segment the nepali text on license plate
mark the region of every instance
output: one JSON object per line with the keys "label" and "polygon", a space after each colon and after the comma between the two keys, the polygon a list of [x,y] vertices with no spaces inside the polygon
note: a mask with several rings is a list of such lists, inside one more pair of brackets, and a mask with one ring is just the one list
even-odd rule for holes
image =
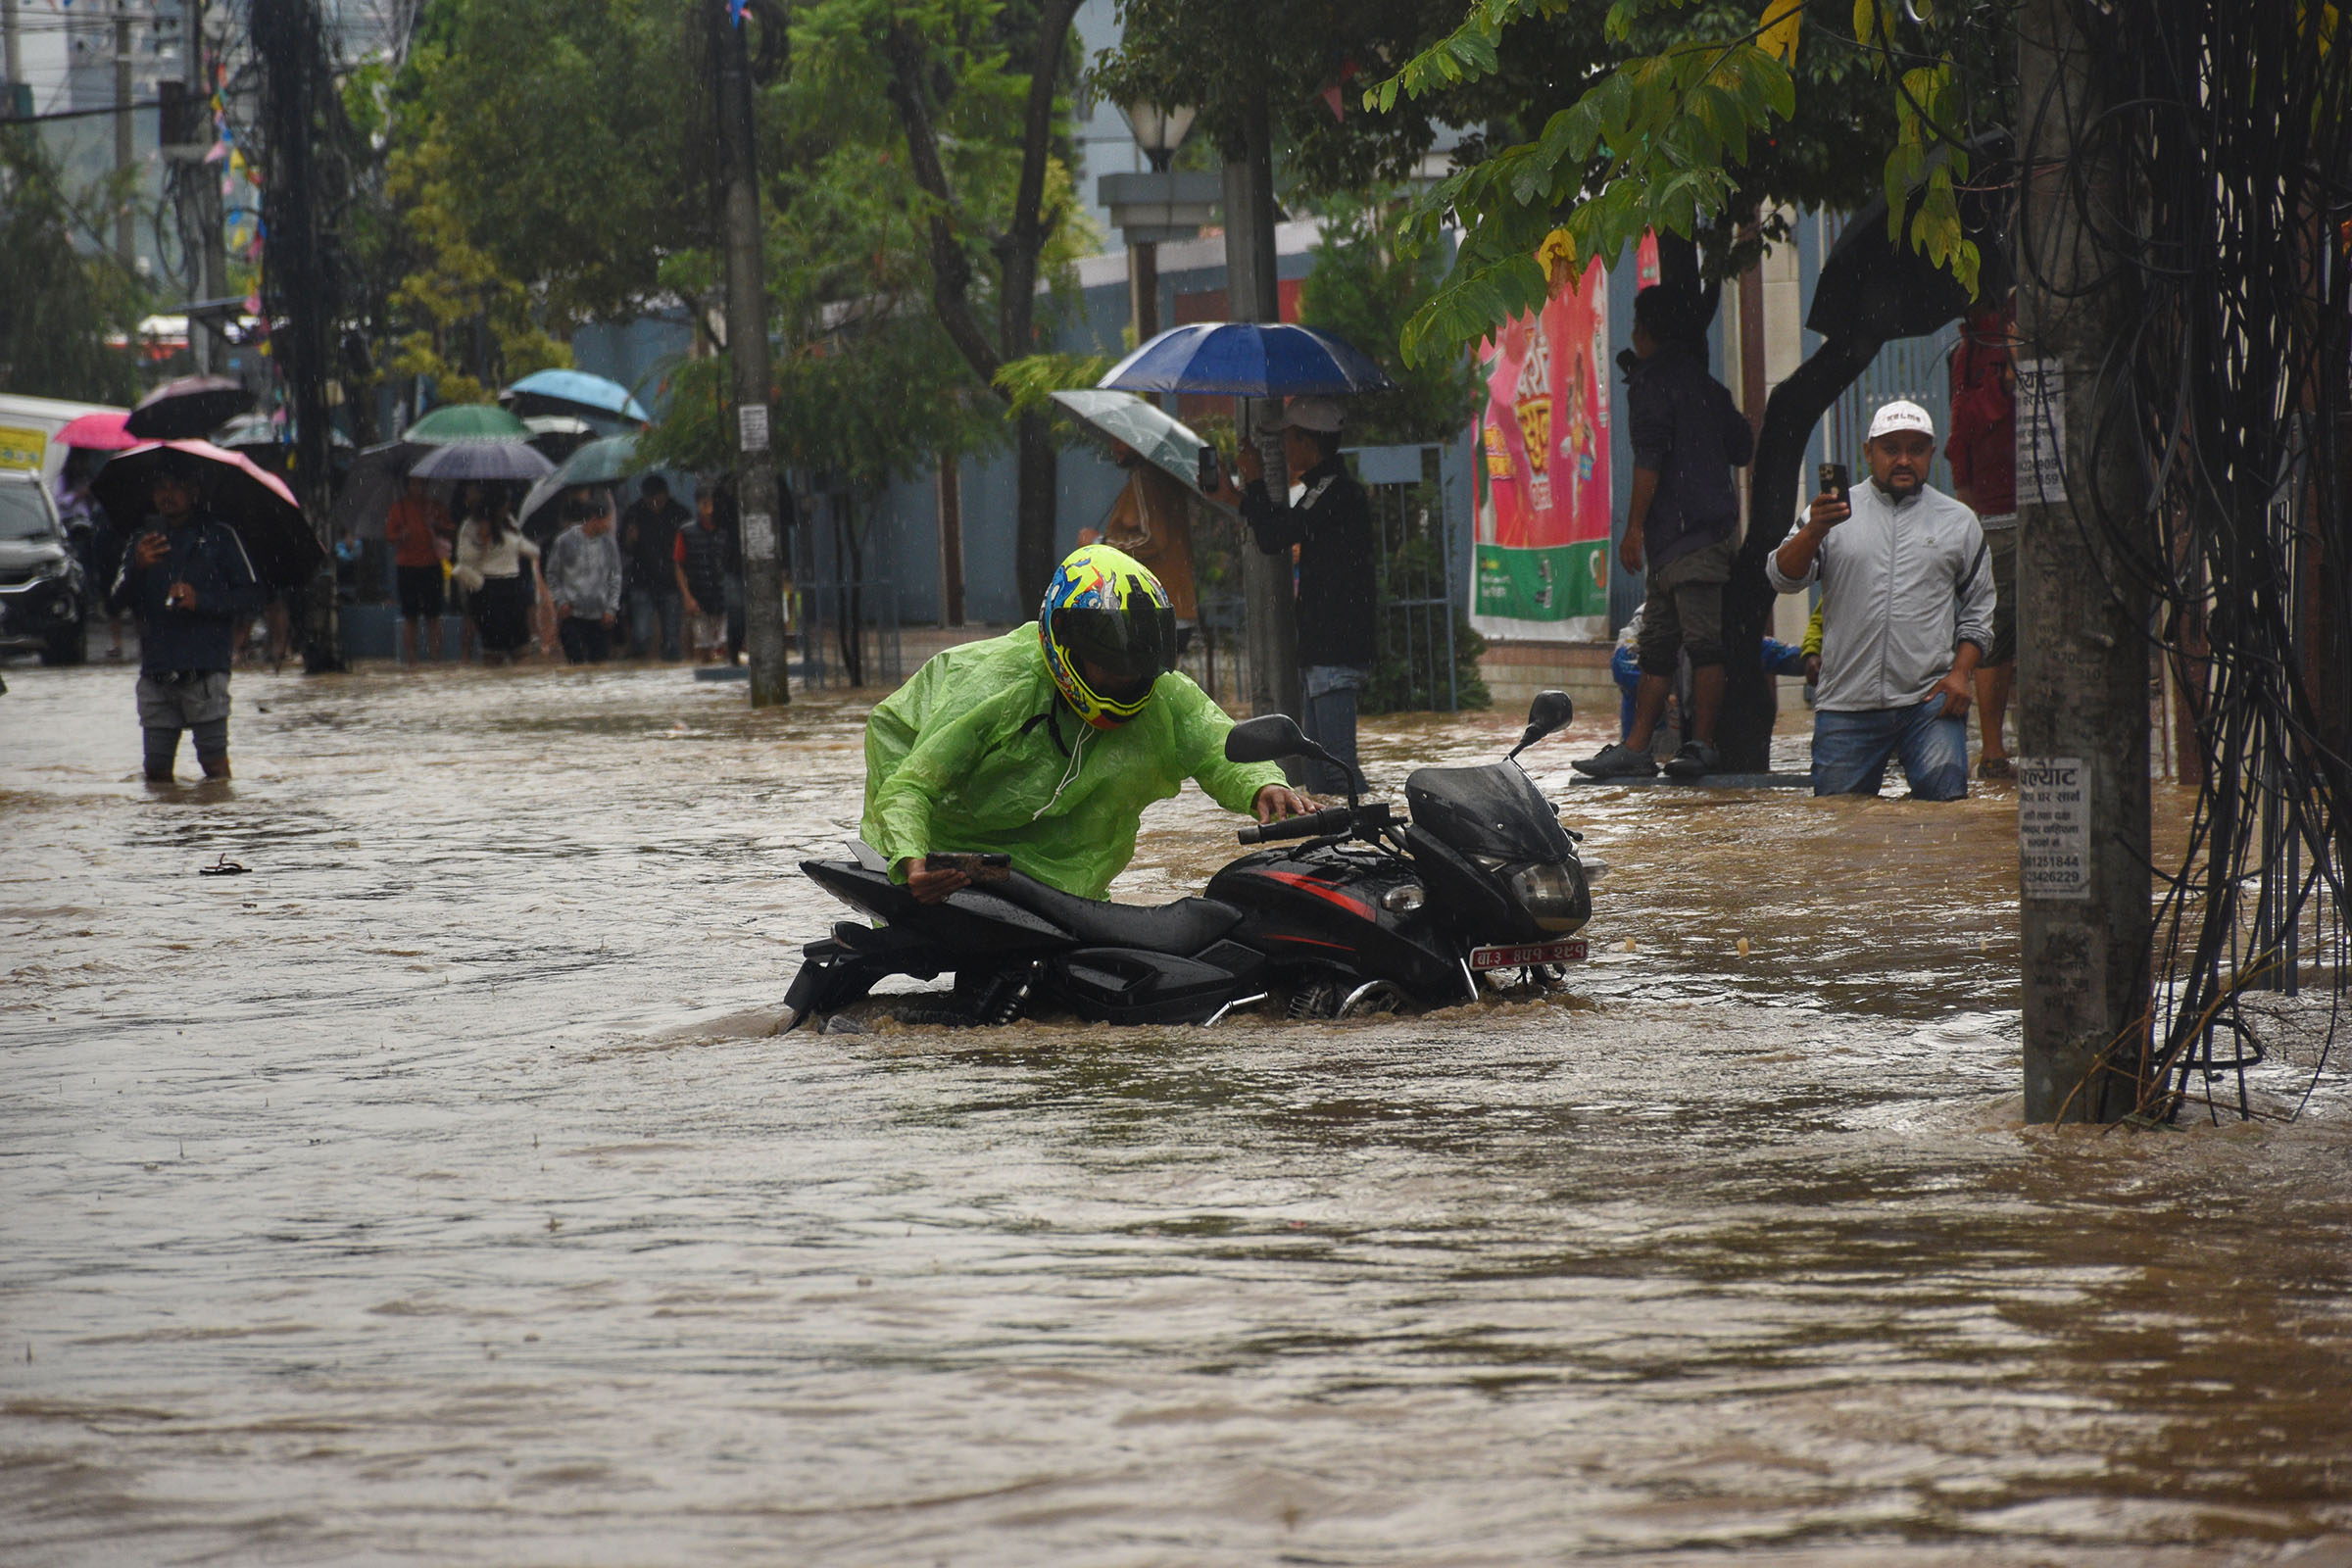
{"label": "nepali text on license plate", "polygon": [[1585,960],[1590,953],[1587,941],[1581,938],[1537,945],[1478,947],[1471,951],[1468,960],[1473,971],[1537,964],[1576,962]]}

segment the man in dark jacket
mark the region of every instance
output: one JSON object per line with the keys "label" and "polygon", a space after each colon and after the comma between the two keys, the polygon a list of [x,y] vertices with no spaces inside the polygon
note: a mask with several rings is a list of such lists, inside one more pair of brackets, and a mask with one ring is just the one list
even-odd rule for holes
{"label": "man in dark jacket", "polygon": [[1345,776],[1317,762],[1310,776],[1313,788],[1332,794],[1347,789],[1350,777],[1362,788],[1355,739],[1357,693],[1370,678],[1375,661],[1376,536],[1364,488],[1346,470],[1340,456],[1341,409],[1332,400],[1310,397],[1293,400],[1283,420],[1271,427],[1283,433],[1288,470],[1304,489],[1296,505],[1276,501],[1265,488],[1262,459],[1245,442],[1237,458],[1246,489],[1234,496],[1262,552],[1282,557],[1298,546],[1298,639],[1304,699],[1303,731],[1347,766]]}
{"label": "man in dark jacket", "polygon": [[620,546],[625,565],[625,610],[630,658],[652,658],[658,632],[661,658],[671,661],[681,660],[681,601],[675,579],[675,545],[680,529],[693,519],[670,495],[665,478],[650,473],[641,480],[639,501],[629,507],[620,519]]}
{"label": "man in dark jacket", "polygon": [[181,729],[193,730],[196,755],[206,778],[226,779],[232,773],[226,741],[234,629],[263,609],[265,594],[238,536],[204,506],[199,460],[169,450],[155,460],[151,496],[156,517],[133,539],[109,597],[110,609],[131,611],[139,624],[142,660],[135,700],[144,734],[145,775],[150,782],[171,782]]}
{"label": "man in dark jacket", "polygon": [[[727,580],[735,549],[730,530],[721,526],[715,491],[706,483],[696,496],[696,520],[678,530],[673,551],[673,572],[685,608],[690,654],[701,662],[714,662],[726,653],[728,605]],[[734,597],[740,605],[740,590]]]}
{"label": "man in dark jacket", "polygon": [[1689,738],[1665,767],[1672,777],[1691,780],[1716,769],[1718,758],[1713,739],[1725,684],[1722,599],[1739,543],[1740,503],[1731,468],[1747,466],[1753,455],[1753,433],[1724,386],[1705,369],[1703,326],[1688,291],[1653,285],[1636,295],[1633,348],[1638,362],[1628,381],[1628,408],[1634,473],[1620,560],[1628,573],[1648,570],[1634,726],[1623,740],[1573,765],[1594,778],[1647,776],[1658,771],[1648,750],[1685,653],[1693,670]]}

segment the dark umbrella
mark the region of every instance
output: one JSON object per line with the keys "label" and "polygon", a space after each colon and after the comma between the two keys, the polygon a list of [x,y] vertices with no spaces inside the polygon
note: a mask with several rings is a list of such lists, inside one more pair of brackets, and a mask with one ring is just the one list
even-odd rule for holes
{"label": "dark umbrella", "polygon": [[253,406],[254,395],[240,383],[223,377],[199,375],[176,379],[157,388],[134,407],[125,425],[128,433],[143,440],[190,440],[203,436]]}
{"label": "dark umbrella", "polygon": [[531,481],[555,471],[556,465],[530,445],[519,443],[459,442],[434,448],[409,469],[409,477],[449,481]]}
{"label": "dark umbrella", "polygon": [[1168,392],[1261,397],[1364,393],[1390,390],[1395,385],[1375,362],[1337,336],[1291,323],[1212,322],[1179,326],[1160,333],[1114,366],[1097,385],[1131,392]]}
{"label": "dark umbrella", "polygon": [[239,455],[202,441],[158,442],[133,448],[113,457],[92,483],[92,493],[116,519],[144,519],[152,514],[151,494],[158,466],[165,453],[182,453],[202,465],[200,485],[210,511],[237,533],[258,575],[264,582],[280,588],[305,584],[324,560],[324,553],[287,484]]}

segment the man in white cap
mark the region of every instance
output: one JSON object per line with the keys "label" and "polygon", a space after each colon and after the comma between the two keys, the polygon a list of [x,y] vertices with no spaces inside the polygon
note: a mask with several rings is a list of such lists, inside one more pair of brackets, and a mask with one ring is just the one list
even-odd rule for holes
{"label": "man in white cap", "polygon": [[1823,637],[1811,773],[1815,795],[1879,793],[1888,760],[1899,760],[1915,799],[1956,801],[1967,794],[1966,721],[1976,669],[1990,641],[1995,590],[1982,527],[1969,508],[1925,483],[1936,447],[1933,419],[1918,404],[1895,400],[1876,411],[1864,448],[1871,477],[1845,500],[1828,492],[1816,497],[1767,564],[1767,575],[1780,593],[1799,592],[1818,580],[1822,587]]}
{"label": "man in white cap", "polygon": [[[1238,507],[1264,554],[1283,556],[1298,546],[1297,625],[1305,712],[1300,716],[1304,733],[1339,760],[1359,788],[1355,735],[1357,692],[1369,680],[1375,661],[1376,537],[1366,494],[1340,460],[1341,409],[1326,398],[1302,397],[1290,402],[1284,419],[1269,428],[1282,431],[1288,471],[1303,489],[1295,505],[1271,497],[1263,480],[1263,464],[1252,444],[1243,443],[1237,459],[1245,488],[1237,491],[1228,482],[1223,499]],[[1316,762],[1309,783],[1326,794],[1345,791],[1350,780]]]}

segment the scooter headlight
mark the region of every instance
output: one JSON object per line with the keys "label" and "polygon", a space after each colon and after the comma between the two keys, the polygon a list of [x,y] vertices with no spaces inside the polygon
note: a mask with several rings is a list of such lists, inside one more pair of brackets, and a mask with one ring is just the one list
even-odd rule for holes
{"label": "scooter headlight", "polygon": [[1541,862],[1522,867],[1505,880],[1513,899],[1545,931],[1560,934],[1572,933],[1581,927],[1589,913],[1581,881],[1566,864],[1556,862]]}

